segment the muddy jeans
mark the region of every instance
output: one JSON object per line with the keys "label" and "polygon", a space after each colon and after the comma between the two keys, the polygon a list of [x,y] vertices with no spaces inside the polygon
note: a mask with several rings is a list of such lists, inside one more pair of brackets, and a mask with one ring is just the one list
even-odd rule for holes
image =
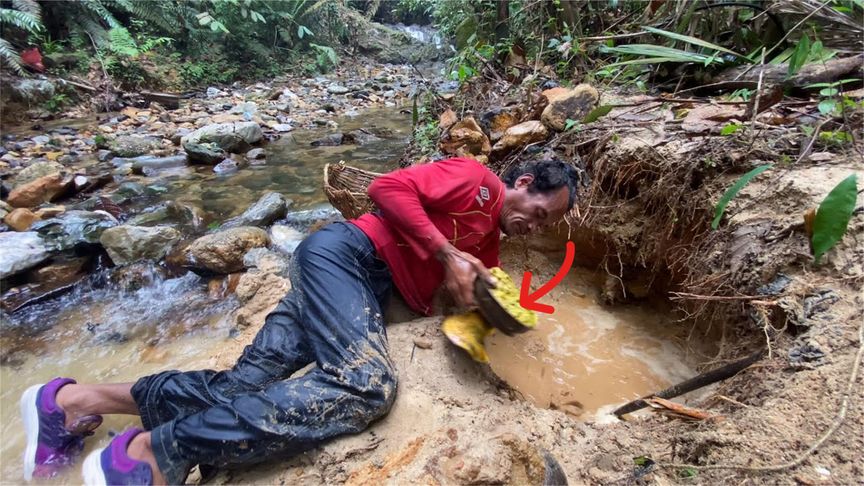
{"label": "muddy jeans", "polygon": [[[349,223],[334,223],[309,236],[297,249],[291,267],[292,289],[266,318],[265,324],[231,370],[219,371],[208,370],[185,372],[169,371],[141,378],[131,389],[145,428],[152,431],[152,447],[158,464],[169,484],[180,484],[194,464],[223,466],[250,463],[295,455],[339,434],[359,432],[390,409],[396,394],[396,372],[389,357],[383,314],[391,289],[391,278],[385,263],[376,257],[374,246],[358,228]],[[318,365],[299,378],[288,377],[312,361]]]}

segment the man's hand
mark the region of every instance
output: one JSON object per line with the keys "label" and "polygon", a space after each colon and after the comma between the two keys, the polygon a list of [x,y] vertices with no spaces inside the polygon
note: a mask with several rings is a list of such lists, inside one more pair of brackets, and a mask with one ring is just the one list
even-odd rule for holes
{"label": "man's hand", "polygon": [[452,295],[459,306],[465,308],[472,308],[476,306],[474,295],[474,283],[477,277],[482,278],[491,285],[495,286],[495,280],[482,262],[475,257],[459,250],[447,242],[437,253],[437,257],[444,267],[445,271],[444,284],[448,291]]}

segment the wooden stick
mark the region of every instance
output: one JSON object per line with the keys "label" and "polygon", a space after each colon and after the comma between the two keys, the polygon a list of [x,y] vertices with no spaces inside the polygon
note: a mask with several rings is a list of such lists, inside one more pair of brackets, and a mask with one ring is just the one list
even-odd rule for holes
{"label": "wooden stick", "polygon": [[630,402],[617,409],[612,413],[618,417],[625,414],[631,413],[646,407],[650,405],[644,400],[656,397],[667,399],[675,397],[731,377],[759,360],[763,357],[765,350],[764,348],[747,357],[733,362],[721,367],[701,374],[695,377],[653,394],[647,395],[639,399]]}

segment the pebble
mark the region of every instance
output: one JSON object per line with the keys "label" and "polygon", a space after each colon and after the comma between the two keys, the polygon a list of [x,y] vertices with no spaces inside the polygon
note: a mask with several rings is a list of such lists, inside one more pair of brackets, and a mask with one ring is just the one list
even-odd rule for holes
{"label": "pebble", "polygon": [[262,148],[254,148],[246,153],[246,157],[251,160],[256,159],[262,159],[266,157],[266,151]]}
{"label": "pebble", "polygon": [[278,132],[283,133],[292,131],[294,128],[291,124],[280,123],[273,126],[273,129]]}
{"label": "pebble", "polygon": [[349,88],[334,83],[334,84],[329,85],[327,89],[328,93],[335,94],[344,94],[349,92]]}
{"label": "pebble", "polygon": [[430,349],[433,347],[433,343],[430,339],[424,338],[414,338],[413,342],[418,348],[425,349]]}
{"label": "pebble", "polygon": [[238,168],[238,166],[236,162],[230,159],[224,159],[224,160],[215,166],[214,165],[213,171],[218,174],[226,174],[236,172]]}

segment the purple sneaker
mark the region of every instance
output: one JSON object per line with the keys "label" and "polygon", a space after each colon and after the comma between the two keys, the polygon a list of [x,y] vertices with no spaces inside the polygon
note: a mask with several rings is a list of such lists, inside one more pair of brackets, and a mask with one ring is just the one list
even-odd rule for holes
{"label": "purple sneaker", "polygon": [[55,401],[58,390],[65,385],[77,383],[70,378],[56,378],[43,385],[35,385],[27,389],[22,396],[20,402],[21,412],[26,435],[26,445],[24,457],[24,479],[30,481],[34,476],[43,478],[55,476],[62,469],[72,464],[78,455],[82,452],[84,437],[90,435],[102,422],[102,416],[92,415],[78,419],[68,430],[65,425],[66,416]]}
{"label": "purple sneaker", "polygon": [[150,465],[145,462],[130,458],[127,453],[128,446],[134,437],[144,431],[134,427],[113,438],[108,447],[94,451],[88,455],[83,464],[83,470],[84,484],[90,486],[153,485],[153,477]]}

